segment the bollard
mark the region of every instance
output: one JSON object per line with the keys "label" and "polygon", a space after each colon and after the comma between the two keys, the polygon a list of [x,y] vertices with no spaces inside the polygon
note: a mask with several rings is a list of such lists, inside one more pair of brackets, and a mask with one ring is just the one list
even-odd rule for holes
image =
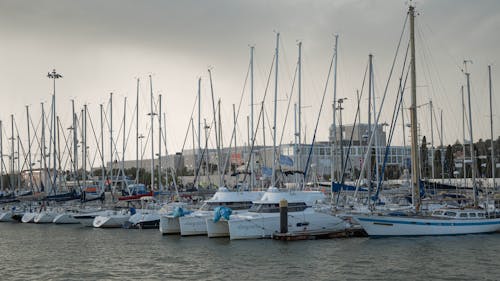
{"label": "bollard", "polygon": [[280,212],[280,233],[287,233],[288,231],[288,204],[287,200],[283,199],[279,202]]}

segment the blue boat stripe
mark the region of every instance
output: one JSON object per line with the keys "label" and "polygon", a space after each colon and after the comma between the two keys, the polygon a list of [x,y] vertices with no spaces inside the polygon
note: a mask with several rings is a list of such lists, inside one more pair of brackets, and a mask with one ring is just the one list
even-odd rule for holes
{"label": "blue boat stripe", "polygon": [[362,221],[378,223],[391,224],[399,224],[418,225],[422,225],[445,226],[465,226],[488,225],[500,225],[500,220],[493,221],[479,222],[451,222],[453,223],[447,222],[433,222],[411,221],[406,221],[388,220],[380,219],[360,218],[359,216],[358,220]]}

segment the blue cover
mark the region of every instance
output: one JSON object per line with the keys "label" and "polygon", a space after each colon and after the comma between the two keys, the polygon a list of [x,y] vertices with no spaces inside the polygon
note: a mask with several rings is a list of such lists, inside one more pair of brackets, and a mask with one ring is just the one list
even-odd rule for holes
{"label": "blue cover", "polygon": [[214,223],[218,222],[221,218],[222,217],[227,220],[229,220],[232,213],[232,210],[229,208],[224,206],[220,206],[214,209],[214,220],[213,218]]}
{"label": "blue cover", "polygon": [[173,212],[173,216],[176,217],[182,217],[192,212],[185,210],[181,207],[176,207]]}

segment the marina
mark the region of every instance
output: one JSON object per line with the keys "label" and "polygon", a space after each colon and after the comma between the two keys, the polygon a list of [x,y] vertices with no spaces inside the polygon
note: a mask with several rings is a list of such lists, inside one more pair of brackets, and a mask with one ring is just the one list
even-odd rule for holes
{"label": "marina", "polygon": [[[500,248],[500,145],[496,63],[477,62],[483,71],[468,58],[455,62],[453,71],[436,64],[427,37],[439,41],[429,30],[428,22],[443,28],[442,17],[427,18],[420,13],[430,12],[411,0],[400,11],[400,27],[385,25],[380,32],[391,35],[380,54],[371,51],[355,56],[341,45],[354,46],[338,34],[331,35],[328,50],[312,56],[326,64],[315,63],[312,71],[310,56],[322,41],[297,40],[291,45],[286,33],[296,35],[292,29],[276,30],[263,47],[249,44],[245,55],[239,54],[231,74],[210,65],[191,82],[173,80],[141,69],[126,88],[102,93],[103,81],[96,81],[99,96],[68,96],[69,89],[79,92],[74,72],[53,68],[46,73],[44,89],[51,92],[24,106],[23,115],[15,114],[17,101],[4,99],[12,113],[0,110],[0,263],[5,280],[286,280],[496,280],[500,274],[496,256]],[[459,95],[448,92],[437,69],[447,72],[447,83],[458,89]],[[191,91],[172,91],[164,85],[167,80],[174,85],[191,85]],[[247,73],[239,87],[234,85],[235,72]],[[357,66],[355,82],[347,71],[355,60]],[[273,54],[264,59],[255,49]],[[347,68],[343,56],[349,54],[351,62]],[[362,10],[361,4],[335,4],[343,7],[353,5]],[[233,44],[223,48],[229,57]],[[183,70],[179,62],[177,80]],[[311,76],[322,80],[311,83]]]}

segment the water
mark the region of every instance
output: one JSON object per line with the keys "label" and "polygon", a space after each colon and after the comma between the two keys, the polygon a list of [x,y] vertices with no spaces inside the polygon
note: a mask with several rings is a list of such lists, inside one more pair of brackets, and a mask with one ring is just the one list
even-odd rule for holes
{"label": "water", "polygon": [[231,241],[227,239],[210,239],[203,237],[163,236],[156,230],[95,229],[82,227],[78,225],[46,225],[2,223],[0,227],[0,280],[242,280],[246,281],[253,280],[500,280],[500,274],[500,234],[438,237],[390,238],[377,239],[361,238],[285,242],[265,240]]}

